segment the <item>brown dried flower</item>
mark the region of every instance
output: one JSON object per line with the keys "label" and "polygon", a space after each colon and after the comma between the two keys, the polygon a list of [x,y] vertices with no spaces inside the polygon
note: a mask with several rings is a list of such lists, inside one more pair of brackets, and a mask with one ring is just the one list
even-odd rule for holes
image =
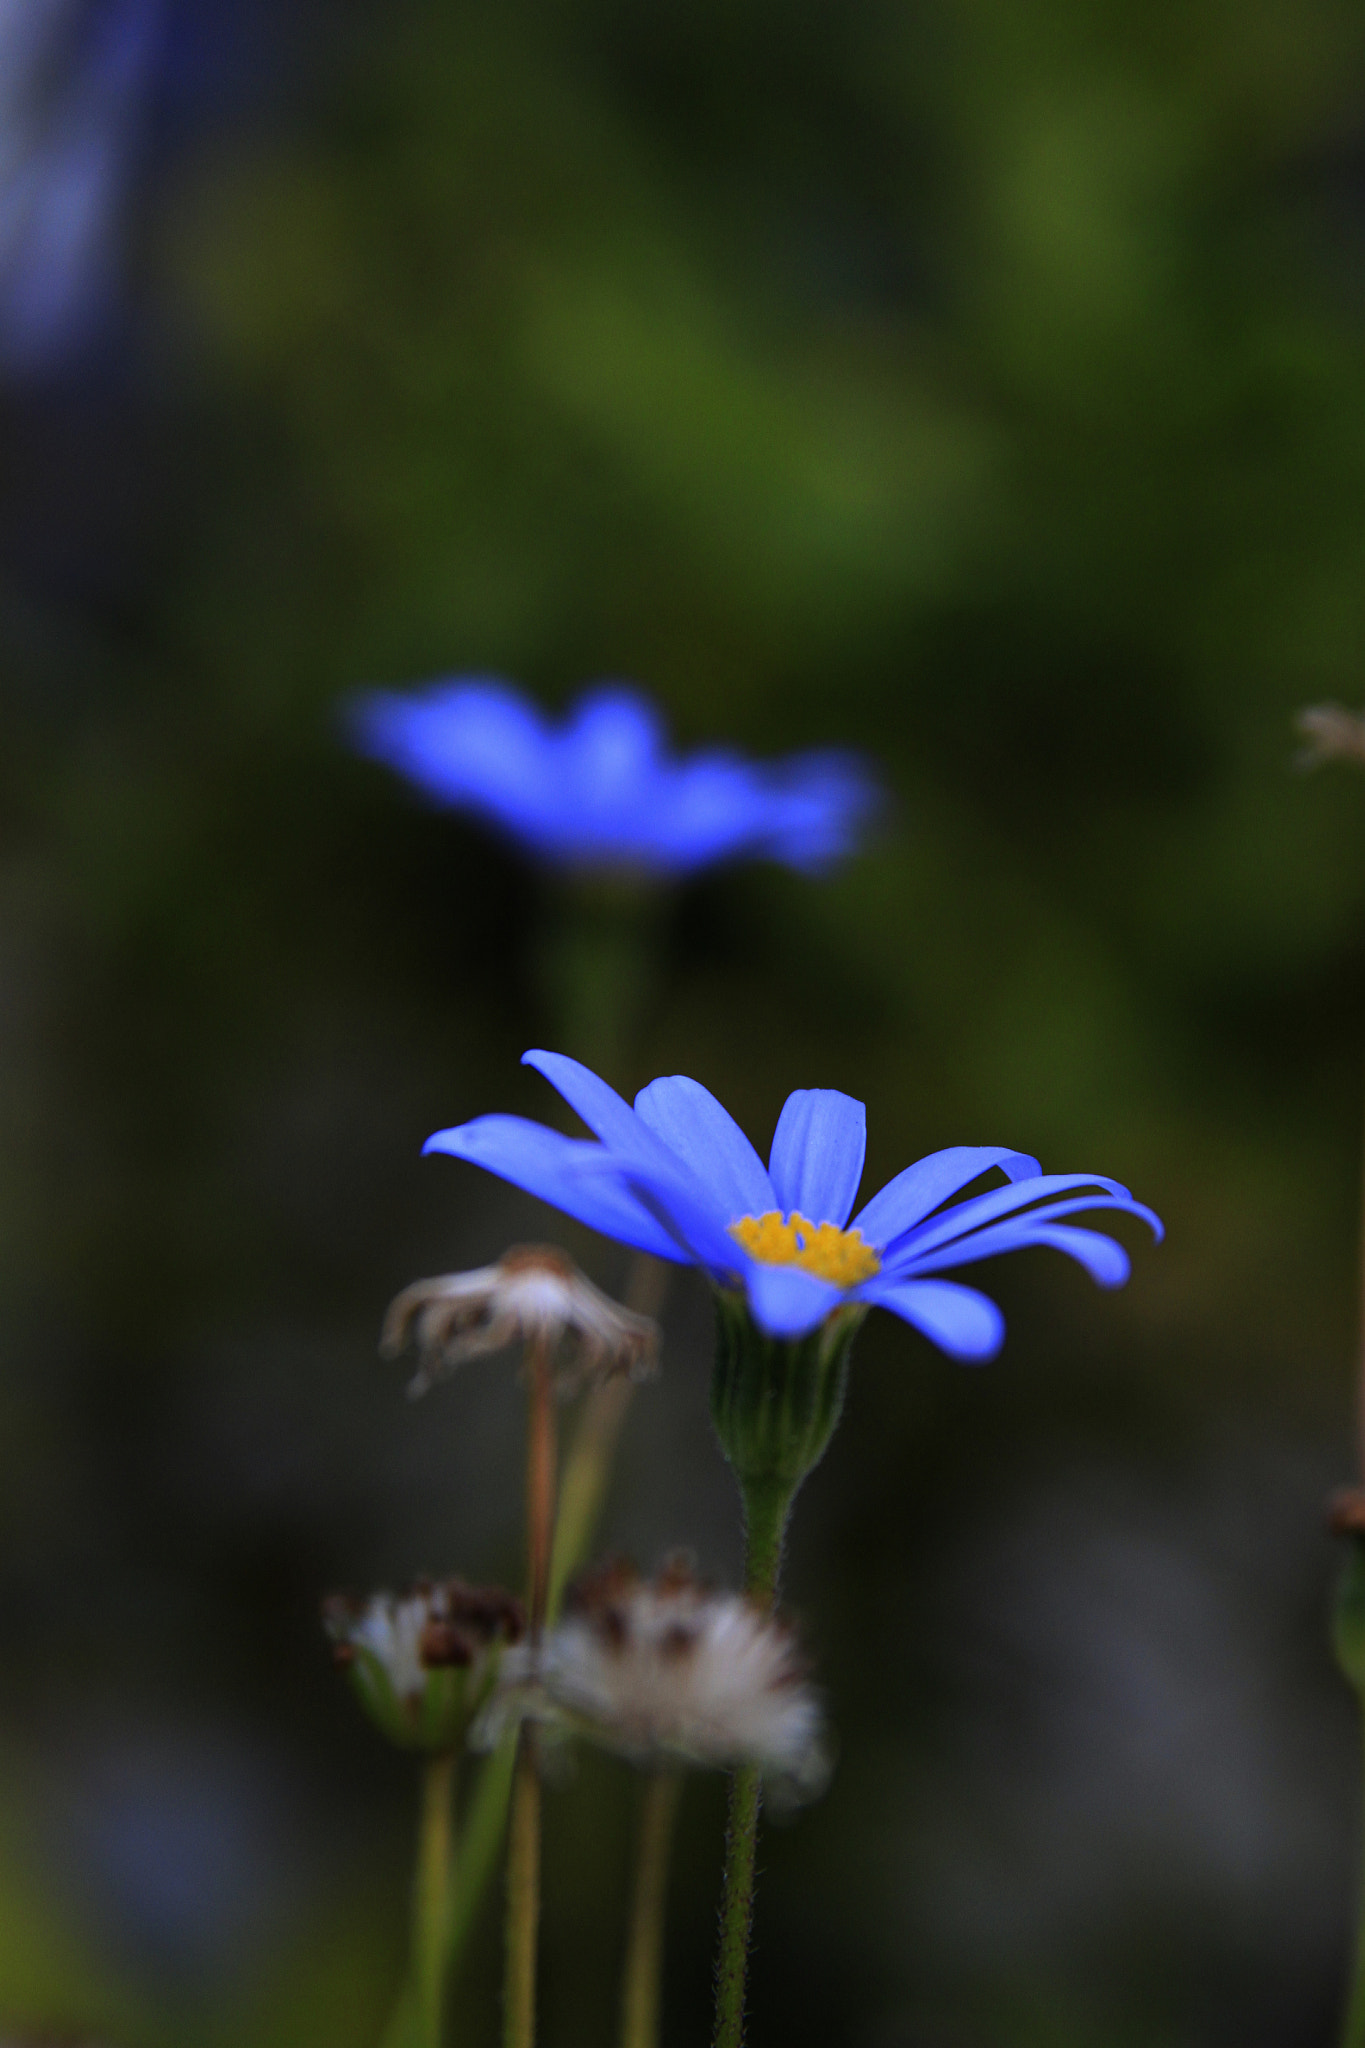
{"label": "brown dried flower", "polygon": [[656,1369],[659,1330],[652,1319],[624,1308],[597,1289],[563,1252],[546,1245],[510,1249],[494,1266],[414,1282],[391,1302],[381,1333],[382,1355],[395,1358],[412,1342],[418,1354],[418,1370],[408,1390],[414,1398],[465,1361],[500,1350],[514,1343],[539,1340],[556,1347],[567,1335],[574,1345],[568,1361],[561,1361],[561,1385],[572,1385],[582,1376],[646,1378]]}

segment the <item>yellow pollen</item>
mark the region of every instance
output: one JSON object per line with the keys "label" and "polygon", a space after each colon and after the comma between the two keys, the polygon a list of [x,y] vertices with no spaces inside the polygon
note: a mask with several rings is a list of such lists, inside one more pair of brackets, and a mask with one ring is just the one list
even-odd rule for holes
{"label": "yellow pollen", "polygon": [[728,1226],[731,1235],[756,1259],[766,1263],[793,1264],[818,1277],[842,1287],[851,1287],[869,1278],[880,1269],[881,1259],[857,1229],[842,1230],[828,1221],[816,1225],[794,1210],[787,1218],[778,1210],[757,1217],[746,1215]]}

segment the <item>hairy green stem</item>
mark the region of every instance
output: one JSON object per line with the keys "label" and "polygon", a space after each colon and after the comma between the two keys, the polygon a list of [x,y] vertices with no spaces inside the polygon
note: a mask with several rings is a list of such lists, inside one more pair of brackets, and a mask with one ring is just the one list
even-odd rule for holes
{"label": "hairy green stem", "polygon": [[[745,2004],[761,1794],[761,1774],[756,1766],[742,1766],[732,1776],[726,1841],[720,1939],[717,1958],[714,2048],[740,2048],[744,2035]],[[776,1603],[785,1534],[796,1487],[750,1485],[745,1490],[746,1528],[745,1590],[752,1599],[770,1610]]]}
{"label": "hairy green stem", "polygon": [[622,1986],[621,2048],[658,2048],[667,1877],[675,1822],[682,1781],[680,1772],[665,1770],[652,1773],[645,1781],[641,1805],[634,1889]]}
{"label": "hairy green stem", "polygon": [[540,1906],[540,1786],[533,1728],[524,1725],[518,1744],[512,1792],[508,1848],[506,1916],[506,1967],[503,2022],[503,2048],[534,2048],[535,2028],[537,1943]]}

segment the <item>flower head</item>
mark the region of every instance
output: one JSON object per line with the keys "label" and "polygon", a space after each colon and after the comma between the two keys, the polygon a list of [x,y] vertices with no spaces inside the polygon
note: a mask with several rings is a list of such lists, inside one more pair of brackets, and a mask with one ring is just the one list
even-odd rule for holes
{"label": "flower head", "polygon": [[333,1643],[336,1663],[348,1670],[365,1710],[391,1739],[406,1747],[444,1749],[461,1742],[470,1720],[483,1704],[495,1679],[502,1647],[519,1641],[526,1629],[522,1602],[500,1588],[476,1588],[454,1578],[437,1582],[420,1580],[403,1596],[384,1591],[362,1599],[343,1594],[330,1595],[323,1608],[324,1626]]}
{"label": "flower head", "polygon": [[494,1266],[415,1282],[396,1297],[388,1309],[380,1338],[384,1355],[397,1357],[412,1340],[420,1363],[409,1392],[415,1396],[466,1360],[496,1352],[517,1341],[542,1340],[554,1348],[567,1336],[576,1348],[561,1377],[571,1383],[579,1376],[647,1378],[656,1366],[658,1327],[650,1318],[624,1308],[597,1289],[563,1252],[551,1246],[513,1247]]}
{"label": "flower head", "polygon": [[659,715],[640,694],[616,685],[587,692],[557,725],[527,699],[497,680],[441,682],[417,693],[370,692],[352,701],[347,722],[357,749],[397,769],[434,800],[479,815],[550,865],[589,871],[627,871],[659,877],[687,875],[724,860],[765,857],[805,871],[820,869],[850,851],[877,802],[877,789],[865,765],[844,752],[813,752],[761,765],[719,748],[670,759]]}
{"label": "flower head", "polygon": [[673,1559],[654,1581],[643,1580],[630,1565],[613,1561],[572,1588],[565,1617],[542,1638],[509,1655],[475,1739],[491,1740],[511,1717],[528,1714],[600,1743],[642,1765],[684,1764],[718,1769],[752,1762],[805,1797],[820,1791],[827,1775],[820,1705],[790,1626],[737,1594],[717,1592],[699,1583],[685,1559]]}
{"label": "flower head", "polygon": [[[999,1309],[982,1293],[938,1276],[968,1262],[1027,1246],[1051,1246],[1078,1260],[1101,1286],[1119,1286],[1129,1275],[1129,1256],[1116,1241],[1066,1220],[1078,1211],[1113,1209],[1143,1218],[1160,1237],[1161,1223],[1118,1182],[1093,1174],[1043,1174],[1035,1158],[1001,1147],[958,1146],[935,1152],[904,1169],[854,1215],[865,1155],[865,1106],[837,1090],[797,1090],[782,1107],[766,1168],[740,1127],[704,1086],[681,1075],[655,1079],[628,1104],[590,1070],[563,1055],[533,1050],[523,1058],[545,1076],[596,1135],[596,1142],[570,1138],[522,1118],[493,1114],[433,1135],[423,1148],[470,1160],[616,1239],[672,1261],[699,1265],[721,1289],[741,1291],[757,1324],[773,1337],[800,1338],[843,1305],[887,1307],[958,1359],[984,1359],[998,1351],[1005,1330]],[[1007,1183],[955,1202],[948,1199],[997,1168]]]}

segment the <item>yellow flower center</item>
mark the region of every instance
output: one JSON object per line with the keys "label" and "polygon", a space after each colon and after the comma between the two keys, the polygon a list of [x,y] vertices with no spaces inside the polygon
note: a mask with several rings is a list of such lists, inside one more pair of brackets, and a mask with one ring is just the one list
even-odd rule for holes
{"label": "yellow flower center", "polygon": [[871,1277],[880,1269],[881,1259],[857,1229],[842,1230],[829,1222],[814,1224],[794,1210],[788,1217],[775,1210],[758,1217],[747,1215],[728,1226],[731,1235],[758,1261],[776,1264],[794,1264],[813,1275],[842,1287],[851,1287]]}

